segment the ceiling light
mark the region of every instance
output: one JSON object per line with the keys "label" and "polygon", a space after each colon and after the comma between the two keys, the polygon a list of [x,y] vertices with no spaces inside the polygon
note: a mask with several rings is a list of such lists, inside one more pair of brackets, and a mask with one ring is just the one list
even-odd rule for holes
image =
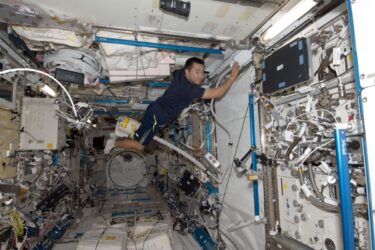
{"label": "ceiling light", "polygon": [[303,0],[299,2],[282,17],[275,23],[264,33],[262,37],[263,41],[267,41],[273,38],[282,31],[309,11],[309,10],[317,4],[317,2],[313,0]]}

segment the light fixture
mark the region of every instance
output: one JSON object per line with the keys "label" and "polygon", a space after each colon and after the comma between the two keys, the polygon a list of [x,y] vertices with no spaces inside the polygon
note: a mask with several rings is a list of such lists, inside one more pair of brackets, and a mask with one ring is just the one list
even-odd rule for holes
{"label": "light fixture", "polygon": [[44,85],[41,89],[43,92],[44,93],[52,97],[56,97],[57,95],[55,91],[50,87],[46,84],[44,84]]}
{"label": "light fixture", "polygon": [[192,3],[179,0],[160,0],[160,9],[178,15],[185,17],[188,17],[190,12],[191,6],[191,4]]}
{"label": "light fixture", "polygon": [[318,1],[310,0],[303,0],[299,2],[292,8],[282,17],[277,21],[262,35],[262,39],[263,41],[267,41],[273,38],[282,31],[305,14],[318,3]]}

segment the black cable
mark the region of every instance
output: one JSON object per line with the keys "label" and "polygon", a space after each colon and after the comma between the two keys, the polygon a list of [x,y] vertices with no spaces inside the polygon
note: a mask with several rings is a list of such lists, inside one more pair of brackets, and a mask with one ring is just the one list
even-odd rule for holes
{"label": "black cable", "polygon": [[[238,141],[236,146],[236,150],[235,150],[232,162],[232,166],[227,168],[227,169],[224,174],[222,180],[218,183],[221,184],[223,183],[228,171],[229,171],[229,169],[233,168],[233,163],[237,152],[239,140]],[[241,136],[244,123],[245,120],[247,116],[248,112],[248,105],[247,108],[245,112],[245,115],[241,130],[241,132],[240,136]]]}
{"label": "black cable", "polygon": [[232,238],[225,233],[224,232],[223,230],[219,229],[220,233],[224,235],[236,249],[239,250],[240,249],[236,244]]}
{"label": "black cable", "polygon": [[106,88],[115,99],[118,100],[119,99],[107,85],[108,84],[104,84],[104,85]]}
{"label": "black cable", "polygon": [[247,104],[247,108],[246,108],[244,117],[241,128],[239,136],[237,142],[236,148],[234,153],[233,158],[231,162],[231,167],[227,169],[224,175],[223,180],[224,181],[226,175],[229,169],[230,169],[229,175],[228,178],[225,189],[222,201],[223,206],[226,194],[228,188],[229,182],[234,165],[234,160],[236,156],[239,145],[240,139],[243,131],[245,120],[246,120],[249,107]]}
{"label": "black cable", "polygon": [[97,248],[100,242],[102,237],[103,237],[104,234],[107,229],[107,227],[106,227],[101,234],[98,240],[96,245],[95,250],[97,250]]}

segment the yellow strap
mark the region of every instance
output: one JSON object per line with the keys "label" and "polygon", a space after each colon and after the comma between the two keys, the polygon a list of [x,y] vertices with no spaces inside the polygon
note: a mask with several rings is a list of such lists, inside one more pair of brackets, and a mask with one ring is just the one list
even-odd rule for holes
{"label": "yellow strap", "polygon": [[10,213],[11,223],[15,233],[16,233],[17,236],[22,236],[24,231],[24,222],[21,216],[18,211],[14,210],[13,209]]}

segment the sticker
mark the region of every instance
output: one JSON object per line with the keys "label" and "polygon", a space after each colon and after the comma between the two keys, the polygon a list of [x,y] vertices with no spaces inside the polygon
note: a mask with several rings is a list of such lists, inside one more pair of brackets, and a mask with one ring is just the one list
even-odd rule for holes
{"label": "sticker", "polygon": [[230,5],[225,3],[226,4],[221,4],[217,11],[215,15],[215,17],[222,18],[224,18],[227,14],[230,8]]}
{"label": "sticker", "polygon": [[301,39],[298,43],[298,49],[301,50],[303,49],[303,42]]}
{"label": "sticker", "polygon": [[289,142],[293,142],[294,140],[294,136],[293,132],[289,131],[285,131],[285,135],[284,136],[285,140]]}
{"label": "sticker", "polygon": [[106,235],[105,238],[105,240],[116,240],[116,236],[112,235]]}
{"label": "sticker", "polygon": [[279,71],[283,69],[284,67],[282,63],[281,65],[277,66],[277,71]]}
{"label": "sticker", "polygon": [[304,63],[304,57],[305,56],[301,55],[299,57],[299,65],[303,65]]}
{"label": "sticker", "polygon": [[126,118],[125,116],[121,124],[122,128],[126,128],[129,121],[129,117],[126,116]]}
{"label": "sticker", "polygon": [[279,88],[282,88],[286,86],[286,83],[284,82],[280,82],[278,85]]}

